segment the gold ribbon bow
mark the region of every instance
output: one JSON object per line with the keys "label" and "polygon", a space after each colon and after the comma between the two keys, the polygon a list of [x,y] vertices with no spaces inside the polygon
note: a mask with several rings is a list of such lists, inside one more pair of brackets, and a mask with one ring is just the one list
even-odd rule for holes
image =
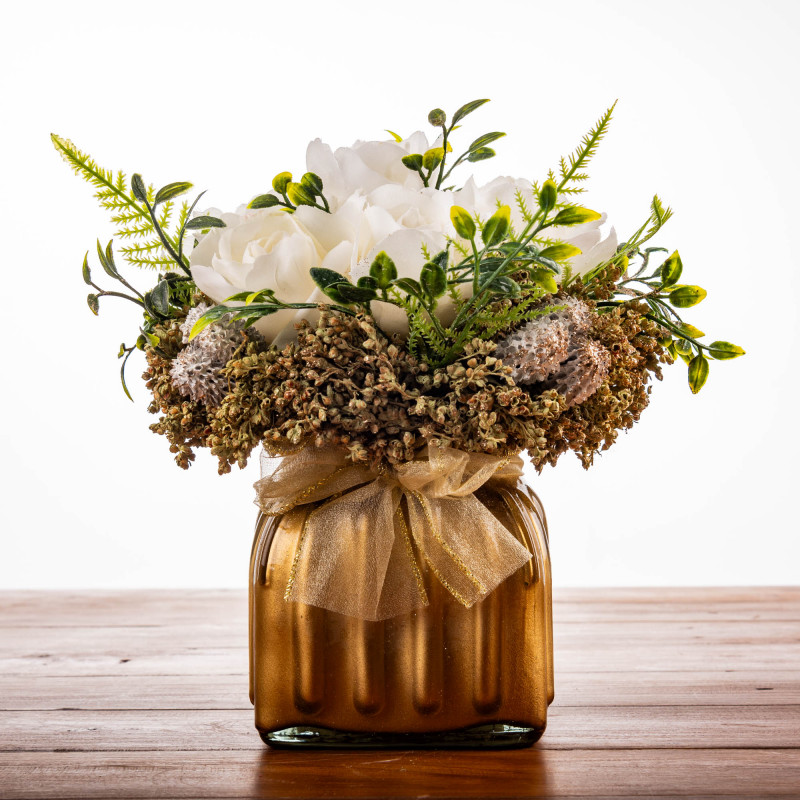
{"label": "gold ribbon bow", "polygon": [[[515,481],[522,473],[522,460],[517,456],[505,459],[430,445],[425,458],[382,471],[346,462],[342,449],[308,447],[279,459],[262,456],[262,479],[256,482],[257,504],[265,514],[274,516],[291,513],[300,506],[318,504],[310,510],[300,509],[305,516],[284,599],[296,601],[367,620],[381,620],[408,612],[429,603],[414,550],[458,602],[470,608],[531,558],[531,554],[473,494],[490,479]],[[408,525],[400,503],[405,497]]]}

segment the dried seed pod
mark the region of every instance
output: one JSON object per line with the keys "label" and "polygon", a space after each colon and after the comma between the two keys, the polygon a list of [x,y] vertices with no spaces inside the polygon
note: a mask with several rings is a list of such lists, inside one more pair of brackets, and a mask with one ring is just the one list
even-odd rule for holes
{"label": "dried seed pod", "polygon": [[513,380],[519,384],[541,383],[558,370],[559,366],[570,356],[573,338],[587,331],[595,314],[589,305],[569,296],[555,298],[547,304],[558,306],[556,310],[538,317],[499,342],[495,354],[511,367]]}
{"label": "dried seed pod", "polygon": [[543,384],[543,390],[552,389],[565,397],[568,408],[582,403],[594,394],[608,376],[611,358],[607,349],[597,342],[583,334],[579,334],[571,340],[568,356]]}

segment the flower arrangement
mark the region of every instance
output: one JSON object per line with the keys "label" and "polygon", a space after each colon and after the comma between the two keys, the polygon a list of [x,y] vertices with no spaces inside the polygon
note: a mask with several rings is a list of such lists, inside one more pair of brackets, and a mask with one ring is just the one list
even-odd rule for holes
{"label": "flower arrangement", "polygon": [[[85,256],[82,276],[91,289],[87,304],[96,315],[105,297],[123,298],[140,306],[144,319],[134,344],[120,346],[122,385],[128,394],[124,368],[134,350],[144,351],[154,431],[166,437],[180,467],[189,467],[197,447],[207,447],[219,460],[221,474],[245,463],[256,446],[280,454],[306,446],[345,448],[350,462],[374,466],[409,463],[431,445],[501,457],[527,450],[537,470],[573,449],[586,467],[637,420],[649,401],[652,377],[660,378],[662,365],[686,361],[690,388],[697,393],[707,380],[710,360],[734,359],[745,352],[727,341],[702,342],[704,334],[680,315],[707,295],[700,287],[684,283],[680,253],[648,245],[673,213],[655,196],[644,224],[621,242],[602,214],[578,204],[589,162],[608,128],[614,106],[605,112],[577,148],[541,181],[500,177],[482,186],[456,183],[456,169],[495,156],[490,146],[506,134],[495,131],[478,136],[457,156],[454,148],[466,118],[488,101],[476,99],[449,116],[435,108],[427,117],[437,136],[432,142],[421,132],[334,150],[317,139],[307,146],[307,170],[298,181],[287,171],[274,176],[272,187],[232,213],[196,210],[202,196],[177,204],[193,185],[180,181],[156,189],[141,178],[103,169],[66,139],[52,135],[54,145],[75,172],[95,186],[97,199],[112,215],[119,246],[97,244],[97,259],[114,289],[100,288]],[[120,254],[130,265],[156,270],[155,284],[144,293],[133,287],[117,265]]]}

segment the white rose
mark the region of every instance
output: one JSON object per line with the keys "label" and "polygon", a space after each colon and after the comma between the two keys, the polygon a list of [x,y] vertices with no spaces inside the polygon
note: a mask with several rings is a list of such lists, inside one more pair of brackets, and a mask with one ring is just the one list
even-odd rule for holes
{"label": "white rose", "polygon": [[[444,233],[428,228],[407,229],[386,209],[369,204],[363,196],[354,193],[331,214],[309,206],[301,206],[292,215],[277,207],[253,212],[242,207],[237,214],[214,214],[223,218],[228,227],[212,229],[195,248],[190,259],[193,278],[201,290],[219,304],[238,292],[272,289],[280,301],[306,303],[330,302],[315,285],[310,275],[310,268],[322,267],[334,270],[356,282],[361,275],[367,275],[372,261],[381,250],[386,250],[396,262],[400,275],[418,278],[425,259],[421,249],[424,243],[432,253],[443,249],[446,244]],[[281,311],[258,320],[254,326],[269,340],[281,346],[294,337],[296,324],[303,319],[313,320],[318,315],[314,309]],[[374,310],[379,323],[385,322],[387,330],[403,333],[408,331],[406,315],[401,309],[382,302]],[[412,192],[405,200],[405,215],[413,214],[415,197],[423,210],[430,197]],[[421,219],[425,211],[419,211],[416,218]]]}
{"label": "white rose", "polygon": [[[325,253],[321,265],[349,277],[354,284],[361,277],[368,275],[371,265],[378,253],[384,250],[395,263],[399,277],[419,278],[422,267],[426,261],[423,251],[423,246],[433,255],[446,247],[445,232],[434,226],[405,227],[385,208],[369,204],[366,199],[357,194],[347,199],[338,210],[330,214],[308,207],[300,207],[295,213],[314,236]],[[371,307],[376,320],[387,333],[408,333],[408,320],[405,312],[393,304],[373,300]],[[412,192],[404,199],[409,203],[405,213],[409,214],[416,208],[421,215],[430,198],[420,192]],[[451,314],[446,301],[439,310],[445,319]],[[446,222],[449,226],[449,211]]]}
{"label": "white rose", "polygon": [[425,135],[421,131],[400,142],[394,140],[378,141],[357,141],[350,147],[340,147],[335,152],[318,138],[307,145],[307,170],[316,174],[323,180],[323,193],[333,207],[337,207],[351,195],[357,193],[367,196],[377,188],[389,184],[415,189],[424,188],[419,173],[409,170],[402,162],[402,156],[414,153],[423,153],[431,147]]}
{"label": "white rose", "polygon": [[[226,228],[214,228],[202,238],[191,254],[190,261],[192,276],[200,290],[219,304],[238,292],[272,289],[283,302],[320,302],[324,299],[311,278],[309,270],[321,264],[324,254],[315,238],[296,215],[275,207],[254,211],[240,208],[239,213],[222,215]],[[260,319],[254,326],[270,341],[275,340],[287,326],[291,327],[296,314],[293,310],[284,310]]]}

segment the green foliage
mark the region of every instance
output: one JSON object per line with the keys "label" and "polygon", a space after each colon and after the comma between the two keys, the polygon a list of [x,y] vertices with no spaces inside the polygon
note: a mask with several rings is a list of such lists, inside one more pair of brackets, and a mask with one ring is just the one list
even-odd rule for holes
{"label": "green foliage", "polygon": [[510,207],[503,205],[487,220],[482,229],[482,239],[485,247],[490,248],[499,244],[505,239],[508,234],[510,226]]}
{"label": "green foliage", "polygon": [[370,268],[370,276],[375,280],[378,287],[383,291],[387,290],[397,278],[398,274],[396,266],[392,259],[382,250],[374,260]]}
{"label": "green foliage", "polygon": [[576,150],[566,158],[561,158],[557,176],[551,172],[550,179],[557,184],[558,193],[564,195],[572,195],[584,192],[586,188],[579,184],[588,180],[588,174],[584,170],[596,153],[600,143],[606,134],[608,130],[617,101],[602,114],[595,125],[583,138]]}
{"label": "green foliage", "polygon": [[688,369],[688,380],[692,393],[697,394],[707,381],[709,371],[709,362],[702,354],[698,354],[689,362]]}
{"label": "green foliage", "polygon": [[682,262],[677,250],[661,265],[660,272],[663,286],[670,286],[676,284],[682,273]]}
{"label": "green foliage", "polygon": [[[447,154],[453,151],[449,139],[461,120],[488,102],[488,99],[480,99],[467,103],[459,108],[453,116],[451,124],[447,126],[447,115],[441,108],[435,108],[428,113],[428,122],[433,126],[441,129],[442,144],[438,147],[431,148],[423,154],[415,153],[402,157],[402,163],[410,170],[418,173],[425,187],[433,185],[438,189],[442,188],[443,181],[447,179],[455,167],[465,162],[476,162],[488,159],[495,155],[495,151],[487,145],[504,136],[506,133],[495,131],[486,133],[476,138],[460,156],[446,169]],[[394,132],[388,131],[398,141],[403,141]]]}
{"label": "green foliage", "polygon": [[[698,340],[706,336],[702,330],[684,321],[677,310],[696,306],[706,297],[706,291],[699,286],[675,284],[684,271],[679,251],[675,251],[659,266],[652,270],[649,262],[653,253],[665,250],[657,247],[631,251],[625,246],[602,270],[594,270],[587,279],[585,290],[589,297],[600,298],[617,295],[614,299],[600,299],[597,306],[606,307],[626,305],[632,302],[645,302],[651,311],[646,317],[657,323],[666,333],[661,342],[673,359],[680,358],[689,366],[689,383],[693,393],[698,393],[707,380],[709,372],[708,358],[720,360],[733,359],[746,353],[741,347],[724,341],[716,341],[708,345]],[[642,264],[631,273],[633,258],[639,258]]]}
{"label": "green foliage", "polygon": [[476,231],[476,226],[474,220],[467,210],[459,206],[455,205],[450,208],[450,217],[456,232],[460,237],[469,240],[475,239]]}
{"label": "green foliage", "polygon": [[[120,248],[123,255],[131,265],[156,269],[168,269],[189,263],[183,258],[176,260],[177,253],[182,250],[182,242],[185,231],[184,227],[191,206],[184,201],[177,215],[173,200],[192,188],[188,182],[172,182],[156,192],[152,185],[146,187],[140,175],[135,175],[129,190],[124,172],[105,169],[87,154],[81,151],[68,139],[51,134],[53,145],[74,172],[95,188],[95,196],[101,206],[109,212],[115,228],[115,236],[127,242]],[[153,212],[160,205],[158,216]]]}
{"label": "green foliage", "polygon": [[278,194],[268,193],[259,195],[250,202],[247,208],[256,209],[280,206],[293,213],[298,206],[311,206],[330,213],[329,204],[323,193],[323,182],[319,176],[314,173],[306,172],[301,178],[299,182],[293,182],[292,172],[284,171],[276,175],[272,181],[272,189]]}
{"label": "green foliage", "polygon": [[571,226],[593,221],[600,219],[602,215],[597,212],[589,209],[576,206],[569,206],[560,210],[556,215],[552,224],[556,226]]}
{"label": "green foliage", "polygon": [[740,347],[729,342],[719,341],[712,342],[708,349],[709,354],[715,359],[720,360],[727,360],[739,357],[745,355],[745,351]]}
{"label": "green foliage", "polygon": [[698,304],[707,296],[707,292],[699,286],[686,285],[673,288],[669,294],[669,301],[672,306],[679,308],[688,308]]}

